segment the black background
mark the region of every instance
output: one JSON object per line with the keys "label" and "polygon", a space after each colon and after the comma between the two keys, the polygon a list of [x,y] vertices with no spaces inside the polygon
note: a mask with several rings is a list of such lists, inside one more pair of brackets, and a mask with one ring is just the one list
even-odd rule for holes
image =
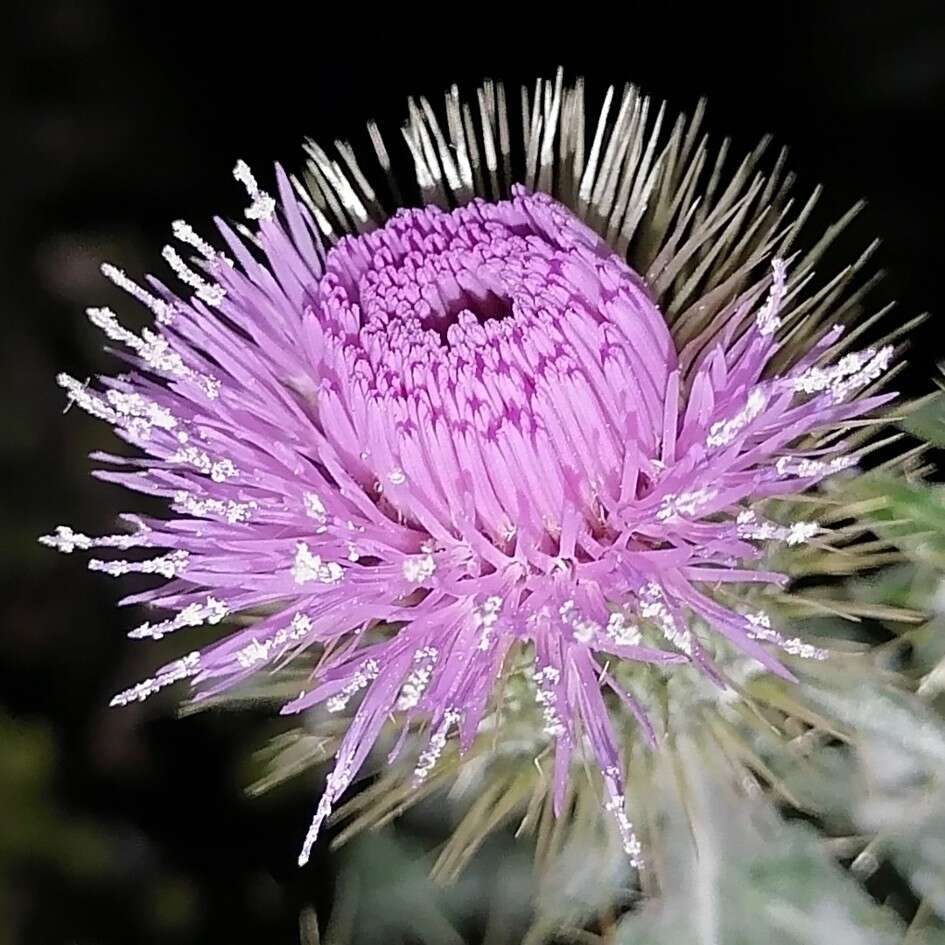
{"label": "black background", "polygon": [[557,67],[588,77],[592,93],[628,79],[685,111],[703,94],[709,97],[708,129],[734,138],[734,155],[746,151],[767,131],[790,147],[801,191],[828,186],[814,221],[824,226],[862,196],[870,203],[843,243],[851,259],[877,233],[885,242],[877,260],[890,273],[878,299],[896,298],[901,320],[928,309],[934,314],[917,335],[903,387],[925,390],[940,354],[940,282],[945,263],[945,174],[941,139],[945,101],[945,17],[940,4],[913,2],[715,5],[695,17],[683,3],[625,10],[618,21],[597,9],[533,7],[528,27],[512,28],[493,7],[452,24],[446,12],[400,16],[398,36],[363,6],[341,22],[314,6],[137,4],[106,0],[10,5],[0,49],[0,310],[2,314],[0,451],[4,480],[0,641],[0,717],[50,748],[47,801],[55,823],[81,823],[101,861],[83,866],[42,842],[0,867],[8,915],[1,930],[24,942],[294,942],[298,907],[331,900],[332,864],[323,858],[306,871],[295,870],[294,855],[315,798],[311,782],[253,802],[242,798],[246,755],[262,741],[267,723],[261,716],[203,715],[175,722],[170,699],[121,711],[104,708],[111,693],[144,676],[162,655],[123,638],[137,616],[116,609],[117,584],[85,570],[81,560],[39,548],[34,537],[64,521],[86,532],[101,533],[128,502],[117,491],[87,478],[87,451],[109,445],[109,434],[77,411],[64,418],[55,373],[64,369],[82,377],[107,367],[98,336],[81,314],[86,306],[114,298],[96,269],[104,257],[138,275],[156,266],[172,220],[182,216],[200,228],[213,212],[237,216],[245,198],[229,175],[236,157],[246,158],[261,177],[272,160],[299,167],[303,135],[352,137],[364,147],[363,121],[374,117],[397,129],[408,93],[437,94],[455,80],[468,87],[486,74],[518,84]]}

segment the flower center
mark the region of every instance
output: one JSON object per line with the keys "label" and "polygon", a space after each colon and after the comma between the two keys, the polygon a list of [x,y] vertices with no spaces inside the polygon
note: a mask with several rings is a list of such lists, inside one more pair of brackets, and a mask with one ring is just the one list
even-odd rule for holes
{"label": "flower center", "polygon": [[436,332],[442,347],[449,347],[454,339],[462,339],[474,325],[500,320],[514,315],[513,299],[508,295],[489,290],[478,296],[461,289],[456,293],[456,281],[443,279],[435,285],[439,299],[434,299],[430,306],[430,313],[421,318],[420,323],[424,330]]}
{"label": "flower center", "polygon": [[637,474],[628,479],[626,467],[657,458],[663,433],[665,390],[677,357],[665,323],[636,275],[570,212],[545,196],[520,194],[498,205],[478,201],[448,214],[431,207],[400,212],[379,231],[342,240],[329,253],[317,295],[326,364],[319,370],[348,419],[325,428],[352,430],[349,450],[363,459],[366,479],[375,479],[398,514],[430,531],[432,518],[457,539],[466,524],[504,547],[515,533],[546,553],[563,547],[573,559],[576,530],[600,535],[604,513],[636,493]]}

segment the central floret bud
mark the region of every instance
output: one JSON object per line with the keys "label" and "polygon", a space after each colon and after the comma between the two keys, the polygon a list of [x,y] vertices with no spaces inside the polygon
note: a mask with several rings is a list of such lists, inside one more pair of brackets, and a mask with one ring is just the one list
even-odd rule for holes
{"label": "central floret bud", "polygon": [[471,531],[521,562],[546,572],[567,561],[593,561],[608,533],[607,514],[637,497],[640,484],[655,477],[663,432],[664,402],[676,355],[664,321],[638,277],[589,229],[548,197],[519,192],[509,201],[493,205],[479,201],[447,214],[434,208],[399,212],[382,230],[341,241],[329,254],[317,297],[327,370],[322,374],[366,434],[350,447],[363,466],[363,483],[377,482],[393,512],[449,544],[469,540]]}

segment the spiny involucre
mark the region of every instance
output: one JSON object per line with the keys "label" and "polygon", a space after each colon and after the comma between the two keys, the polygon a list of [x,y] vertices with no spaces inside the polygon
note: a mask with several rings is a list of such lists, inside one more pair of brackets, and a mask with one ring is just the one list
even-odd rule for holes
{"label": "spiny involucre", "polygon": [[[122,706],[187,677],[205,697],[310,651],[319,657],[309,685],[284,710],[353,711],[300,858],[305,863],[321,825],[392,717],[428,731],[413,772],[418,783],[432,771],[450,738],[467,751],[479,731],[510,652],[529,654],[534,700],[554,754],[553,801],[558,812],[578,756],[594,758],[625,849],[635,863],[641,853],[624,806],[624,765],[610,713],[629,711],[650,731],[640,705],[607,668],[628,662],[678,666],[724,684],[704,644],[712,631],[773,672],[789,676],[768,645],[813,658],[823,652],[775,630],[764,613],[722,604],[720,586],[784,581],[760,562],[763,541],[809,542],[819,530],[813,522],[773,523],[757,512],[761,500],[798,494],[854,461],[838,438],[816,449],[808,438],[871,411],[892,396],[869,393],[893,354],[889,346],[837,356],[841,329],[824,325],[787,350],[780,341],[791,304],[786,265],[771,226],[738,243],[731,194],[699,217],[684,169],[694,157],[679,128],[657,154],[658,124],[646,133],[648,103],[631,89],[611,123],[609,95],[586,159],[582,86],[563,88],[560,78],[524,112],[522,187],[514,179],[504,90],[488,83],[479,94],[479,127],[453,90],[447,98],[449,142],[425,100],[405,130],[424,206],[386,215],[348,147],[338,146],[349,172],[310,144],[312,197],[277,168],[278,200],[265,193],[242,161],[234,174],[250,191],[249,230],[218,223],[228,257],[179,221],[173,233],[197,255],[189,262],[170,246],[163,255],[188,291],[179,296],[152,277],[146,290],[109,265],[102,271],[155,313],[156,326],[135,335],[109,309],[90,309],[91,321],[123,349],[132,369],[93,388],[61,374],[69,400],[109,424],[144,457],[98,456],[118,467],[96,475],[167,501],[167,519],[136,518],[129,534],[92,538],[63,526],[42,541],[62,550],[155,548],[153,557],[93,559],[93,571],[158,574],[169,583],[134,597],[172,614],[130,633],[150,639],[238,615],[260,615],[253,624],[174,662],[112,700]],[[703,301],[680,314],[667,270],[693,265],[698,225]],[[649,244],[646,279],[625,262],[635,239]],[[725,237],[730,256],[712,266],[711,241]],[[378,130],[371,126],[376,153],[385,171],[391,165]]]}

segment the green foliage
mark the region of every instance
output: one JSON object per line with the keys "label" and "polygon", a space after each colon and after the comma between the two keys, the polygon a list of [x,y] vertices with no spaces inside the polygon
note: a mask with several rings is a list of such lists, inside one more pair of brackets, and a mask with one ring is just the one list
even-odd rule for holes
{"label": "green foliage", "polygon": [[697,945],[756,945],[820,945],[825,942],[855,942],[864,945],[891,945],[902,940],[902,923],[891,911],[881,908],[829,857],[815,831],[806,824],[784,822],[757,788],[740,792],[711,749],[689,738],[682,738],[660,758],[653,781],[661,796],[660,829],[655,836],[653,854],[660,881],[660,896],[638,913],[626,916],[614,941],[631,945],[667,945],[674,941]]}
{"label": "green foliage", "polygon": [[862,517],[878,535],[897,547],[914,563],[926,565],[940,571],[945,569],[945,488],[920,482],[914,483],[890,476],[868,475],[861,477],[849,486],[850,497],[863,503]]}
{"label": "green foliage", "polygon": [[937,447],[945,447],[945,394],[939,392],[924,399],[900,421],[900,426],[921,441],[929,443]]}

